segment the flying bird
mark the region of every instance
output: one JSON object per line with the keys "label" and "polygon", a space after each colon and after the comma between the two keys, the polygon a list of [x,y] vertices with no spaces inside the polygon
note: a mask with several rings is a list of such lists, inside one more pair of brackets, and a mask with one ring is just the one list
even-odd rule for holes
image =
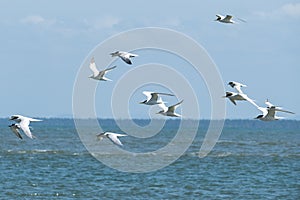
{"label": "flying bird", "polygon": [[163,93],[154,92],[144,91],[143,93],[146,97],[147,95],[147,99],[139,103],[141,104],[150,105],[154,105],[163,103],[162,99],[158,97],[160,96],[159,95],[175,96],[173,94]]}
{"label": "flying bird", "polygon": [[34,122],[41,121],[43,120],[35,119],[31,118],[22,116],[20,115],[12,115],[10,118],[10,120],[13,120],[18,123],[17,124],[13,124],[12,123],[11,128],[15,134],[19,137],[18,134],[15,133],[20,131],[18,130],[21,129],[29,138],[33,139],[34,137],[31,132],[29,128],[29,126],[30,122]]}
{"label": "flying bird", "polygon": [[280,117],[276,116],[276,111],[281,112],[283,112],[291,114],[295,114],[295,113],[290,111],[284,110],[280,107],[275,106],[268,101],[268,98],[265,102],[265,103],[267,106],[266,108],[258,106],[257,107],[262,113],[262,114],[257,116],[255,119],[258,119],[264,121],[272,121],[276,120],[283,119],[283,117]]}
{"label": "flying bird", "polygon": [[247,86],[241,83],[233,81],[231,81],[227,84],[229,85],[233,88],[235,88],[238,93],[243,93],[243,90],[242,92],[241,87],[247,87]]}
{"label": "flying bird", "polygon": [[20,129],[20,125],[18,124],[13,124],[9,125],[10,128],[15,134],[18,138],[23,139],[19,131]]}
{"label": "flying bird", "polygon": [[123,61],[130,65],[132,64],[131,60],[130,58],[139,56],[136,54],[134,54],[122,51],[117,51],[115,52],[114,52],[110,54],[112,57],[116,57],[116,56],[120,57]]}
{"label": "flying bird", "polygon": [[163,103],[165,102],[163,102],[159,104],[158,104],[160,108],[164,109],[160,111],[156,114],[160,114],[165,116],[176,117],[181,117],[181,115],[176,113],[175,114],[175,110],[183,101],[183,100],[179,102],[178,103],[168,107]]}
{"label": "flying bird", "polygon": [[227,91],[225,96],[222,97],[224,98],[228,98],[234,105],[238,105],[236,103],[236,101],[247,101],[256,106],[258,105],[250,98],[245,94],[243,93],[228,92]]}
{"label": "flying bird", "polygon": [[123,146],[123,145],[119,139],[118,137],[128,136],[124,134],[120,134],[111,132],[104,132],[99,134],[98,133],[97,138],[101,140],[104,138],[107,138],[111,140],[114,144],[121,146]]}
{"label": "flying bird", "polygon": [[[223,16],[219,14],[216,14],[217,19],[216,17],[215,21],[218,21],[222,23],[228,23],[235,24],[238,22],[236,22],[232,19],[233,17],[234,16],[230,15]],[[238,18],[237,19],[243,22],[247,22],[245,20]]]}
{"label": "flying bird", "polygon": [[96,79],[94,80],[108,81],[112,81],[112,80],[107,78],[106,76],[105,78],[105,74],[109,71],[117,67],[115,66],[111,67],[101,71],[98,70],[95,63],[94,57],[93,57],[90,62],[90,65],[89,66],[91,70],[94,73],[88,78]]}

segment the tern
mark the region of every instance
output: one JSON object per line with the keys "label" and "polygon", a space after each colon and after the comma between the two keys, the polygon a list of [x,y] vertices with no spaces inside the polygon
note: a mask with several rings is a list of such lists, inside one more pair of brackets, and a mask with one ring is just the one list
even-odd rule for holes
{"label": "tern", "polygon": [[243,93],[243,90],[242,92],[241,87],[247,87],[247,86],[241,83],[233,81],[231,81],[227,84],[229,85],[233,88],[235,88],[238,93]]}
{"label": "tern", "polygon": [[[218,21],[222,23],[227,23],[236,24],[237,22],[236,23],[233,19],[232,21],[233,16],[231,15],[229,15],[223,16],[219,14],[216,14],[217,19],[214,20],[217,21]],[[245,20],[238,18],[237,19],[243,22],[247,22]]]}
{"label": "tern", "polygon": [[110,54],[112,57],[116,57],[116,56],[120,57],[123,61],[130,65],[133,63],[131,61],[130,58],[139,56],[136,54],[134,54],[122,51],[117,51],[115,52],[114,52]]}
{"label": "tern", "polygon": [[175,96],[173,94],[163,93],[154,92],[144,91],[143,93],[146,97],[147,95],[147,99],[139,103],[141,104],[150,105],[154,105],[164,103],[160,97],[159,99],[159,95]]}
{"label": "tern", "polygon": [[262,114],[257,116],[255,119],[258,119],[264,121],[272,121],[276,120],[283,119],[283,117],[280,117],[276,116],[276,111],[283,112],[291,114],[295,114],[295,113],[290,111],[284,110],[280,107],[275,106],[268,101],[268,98],[265,102],[265,103],[267,106],[266,108],[258,106],[257,107],[262,113]]}
{"label": "tern", "polygon": [[176,117],[181,117],[181,115],[176,113],[175,114],[175,110],[183,101],[183,100],[179,102],[178,103],[168,107],[162,102],[163,103],[158,104],[163,110],[160,111],[156,114],[160,114],[165,116]]}
{"label": "tern", "polygon": [[123,145],[119,139],[118,137],[126,136],[128,136],[124,134],[120,134],[111,132],[104,132],[99,134],[98,133],[97,138],[101,140],[106,137],[107,138],[109,139],[114,143],[120,146],[124,146]]}
{"label": "tern", "polygon": [[35,119],[31,118],[22,116],[20,115],[12,115],[10,118],[10,120],[13,120],[19,124],[13,124],[10,126],[14,133],[19,137],[17,133],[15,132],[19,132],[19,128],[20,129],[30,138],[32,139],[36,136],[33,136],[29,128],[29,126],[30,122],[34,122],[41,121],[43,120]]}
{"label": "tern", "polygon": [[19,131],[20,129],[20,125],[18,124],[12,124],[8,126],[11,128],[11,129],[15,134],[18,138],[23,139]]}
{"label": "tern", "polygon": [[98,70],[95,63],[94,57],[93,57],[90,62],[90,65],[89,66],[93,73],[89,78],[96,79],[94,80],[109,81],[113,81],[105,77],[105,74],[109,71],[117,67],[115,66],[111,67],[101,71]]}
{"label": "tern", "polygon": [[227,91],[225,96],[222,97],[224,98],[228,98],[234,105],[238,105],[236,103],[236,101],[247,101],[256,106],[258,105],[250,98],[245,94],[243,93],[228,92]]}

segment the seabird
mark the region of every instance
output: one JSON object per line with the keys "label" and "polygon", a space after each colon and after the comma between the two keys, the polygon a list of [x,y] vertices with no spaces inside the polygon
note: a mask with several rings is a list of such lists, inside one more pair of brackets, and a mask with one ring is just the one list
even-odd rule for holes
{"label": "seabird", "polygon": [[173,94],[163,93],[154,92],[144,91],[143,93],[146,97],[147,95],[147,99],[139,103],[141,104],[150,105],[154,105],[163,103],[162,99],[157,97],[159,97],[159,95],[163,95],[174,96]]}
{"label": "seabird", "polygon": [[130,59],[130,58],[139,56],[136,54],[134,54],[122,51],[117,51],[115,52],[114,52],[110,54],[112,57],[116,57],[117,56],[121,58],[125,63],[126,61],[126,63],[131,65],[132,63]]}
{"label": "seabird", "polygon": [[243,90],[242,92],[241,87],[247,87],[247,86],[241,83],[233,81],[231,81],[227,84],[229,85],[233,88],[235,88],[238,93],[243,93]]}
{"label": "seabird", "polygon": [[128,136],[124,134],[120,134],[111,132],[104,132],[99,134],[98,133],[97,138],[101,140],[104,138],[108,138],[109,139],[114,143],[120,146],[124,146],[123,145],[119,139],[118,137],[126,136]]}
{"label": "seabird", "polygon": [[163,110],[160,111],[156,114],[160,114],[165,116],[176,117],[181,117],[181,115],[180,115],[176,113],[175,114],[175,110],[183,101],[183,100],[179,102],[178,103],[168,107],[163,103],[165,102],[163,102],[157,105],[163,109]]}
{"label": "seabird", "polygon": [[283,119],[283,117],[280,117],[276,116],[276,111],[283,112],[291,114],[295,114],[295,113],[290,111],[284,110],[280,107],[275,106],[272,104],[267,100],[265,102],[267,106],[266,108],[258,106],[256,106],[262,113],[262,114],[257,116],[255,119],[259,119],[263,121],[271,121],[276,120]]}
{"label": "seabird", "polygon": [[93,73],[89,78],[96,79],[94,80],[109,81],[113,81],[105,77],[105,74],[109,71],[117,67],[115,66],[111,67],[101,71],[98,70],[95,63],[94,57],[93,56],[90,62],[90,65],[89,66]]}
{"label": "seabird", "polygon": [[[237,23],[233,20],[232,21],[233,16],[231,15],[221,16],[223,15],[217,14],[216,15],[217,18],[214,20],[217,21],[224,23],[228,23],[235,24]],[[237,19],[243,22],[247,22],[245,20],[238,18]]]}
{"label": "seabird", "polygon": [[[12,115],[10,118],[10,120],[13,120],[19,124],[12,125],[11,129],[12,129],[15,134],[17,134],[14,132],[20,129],[30,138],[33,139],[34,137],[31,132],[29,128],[29,126],[30,122],[34,122],[41,121],[43,120],[35,119],[31,118],[22,116],[20,115]],[[14,128],[15,130],[15,131],[13,130]],[[17,136],[19,137],[18,134]]]}
{"label": "seabird", "polygon": [[247,101],[256,106],[257,106],[255,102],[253,101],[255,100],[250,99],[247,95],[243,93],[228,92],[227,91],[225,96],[223,96],[223,98],[227,98],[235,105],[237,105],[235,101]]}

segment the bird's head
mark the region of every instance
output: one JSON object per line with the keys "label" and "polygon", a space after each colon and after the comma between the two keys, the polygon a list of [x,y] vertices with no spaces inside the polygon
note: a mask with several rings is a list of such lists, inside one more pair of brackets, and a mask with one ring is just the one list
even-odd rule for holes
{"label": "bird's head", "polygon": [[217,18],[213,21],[217,21],[221,20],[221,16],[217,14],[216,16]]}
{"label": "bird's head", "polygon": [[16,120],[20,118],[20,116],[18,115],[12,115],[10,118],[10,120]]}

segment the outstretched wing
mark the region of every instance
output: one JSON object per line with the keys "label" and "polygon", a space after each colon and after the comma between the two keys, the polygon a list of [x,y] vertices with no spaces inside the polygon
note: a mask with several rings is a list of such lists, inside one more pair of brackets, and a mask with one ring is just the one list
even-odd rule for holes
{"label": "outstretched wing", "polygon": [[174,112],[177,107],[184,101],[182,100],[176,104],[172,105],[173,106],[168,107],[168,111],[170,112]]}
{"label": "outstretched wing", "polygon": [[126,136],[128,135],[121,134],[109,133],[111,134],[107,134],[107,137],[114,143],[118,145],[123,146],[123,145],[119,139],[118,136]]}
{"label": "outstretched wing", "polygon": [[226,21],[230,21],[232,18],[232,16],[230,15],[226,15],[224,19]]}
{"label": "outstretched wing", "polygon": [[247,101],[249,102],[256,107],[260,107],[253,101],[255,100],[253,100],[246,95],[244,94],[243,96],[246,100]]}
{"label": "outstretched wing", "polygon": [[[145,91],[143,91],[143,94],[147,97],[147,101],[148,101],[152,98],[154,97],[152,97],[153,95],[152,96],[153,92]],[[157,96],[157,95],[156,94],[156,96]]]}
{"label": "outstretched wing", "polygon": [[20,125],[20,127],[25,134],[30,138],[33,139],[33,136],[29,128],[29,126],[30,122],[28,118],[26,118],[22,120],[19,125]]}
{"label": "outstretched wing", "polygon": [[19,131],[19,128],[17,126],[13,125],[11,125],[10,128],[15,134],[18,138],[23,139]]}
{"label": "outstretched wing", "polygon": [[296,114],[293,112],[285,110],[275,107],[275,111],[283,112],[291,114]]}
{"label": "outstretched wing", "polygon": [[97,76],[99,72],[99,71],[96,66],[94,59],[94,57],[93,57],[90,62],[90,65],[89,66],[92,71],[95,77],[96,76]]}
{"label": "outstretched wing", "polygon": [[107,68],[104,70],[103,71],[107,72],[117,67],[118,66],[112,66],[114,67]]}
{"label": "outstretched wing", "polygon": [[164,102],[162,102],[159,104],[157,105],[162,109],[163,109],[164,112],[167,112],[168,111],[168,107],[166,106]]}

